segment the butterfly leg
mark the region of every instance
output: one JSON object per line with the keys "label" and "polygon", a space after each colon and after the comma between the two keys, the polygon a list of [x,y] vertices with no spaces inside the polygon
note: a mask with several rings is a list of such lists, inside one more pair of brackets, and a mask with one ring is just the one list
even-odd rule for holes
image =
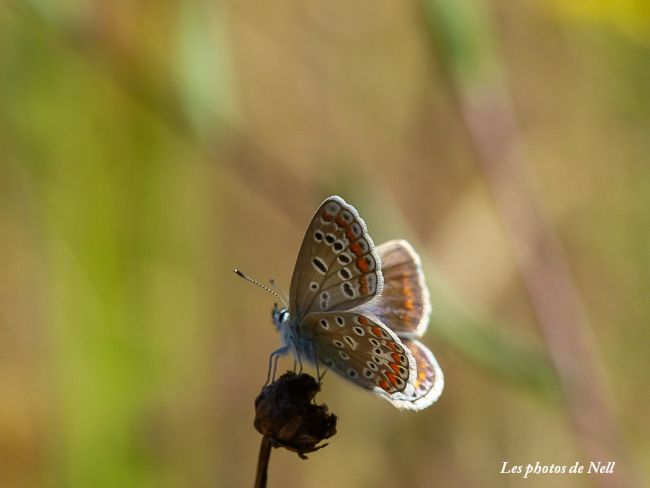
{"label": "butterfly leg", "polygon": [[329,369],[325,368],[322,373],[318,375],[318,382],[321,383],[322,383],[322,379],[323,379],[328,370]]}
{"label": "butterfly leg", "polygon": [[268,384],[274,380],[277,368],[277,363],[280,357],[280,356],[284,355],[288,352],[289,348],[288,346],[284,346],[272,352],[269,357],[269,362],[267,374],[267,378],[266,382],[264,386],[268,385]]}
{"label": "butterfly leg", "polygon": [[300,355],[300,350],[296,345],[295,341],[292,338],[291,340],[294,346],[294,351],[296,351],[296,358],[298,362],[299,366],[298,374],[302,374],[303,370],[303,368],[302,361]]}
{"label": "butterfly leg", "polygon": [[320,368],[320,362],[318,359],[319,355],[318,354],[318,349],[317,344],[314,344],[315,352],[315,356],[313,356],[317,359],[315,360],[317,379],[320,385],[322,379],[327,371],[327,368],[324,369],[321,375]]}
{"label": "butterfly leg", "polygon": [[316,361],[316,370],[318,383],[321,384],[323,379],[325,375],[328,370],[328,369],[326,366],[321,373],[320,368],[319,361]]}

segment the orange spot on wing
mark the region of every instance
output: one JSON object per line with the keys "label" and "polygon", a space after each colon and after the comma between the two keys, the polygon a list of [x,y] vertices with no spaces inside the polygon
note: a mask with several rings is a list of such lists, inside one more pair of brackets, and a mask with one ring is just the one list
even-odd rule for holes
{"label": "orange spot on wing", "polygon": [[402,362],[402,355],[397,352],[393,352],[392,354],[391,352],[391,356],[395,362],[401,364]]}
{"label": "orange spot on wing", "polygon": [[336,221],[337,224],[342,227],[347,227],[348,224],[347,223],[344,218],[340,215],[338,215],[335,221]]}
{"label": "orange spot on wing", "polygon": [[367,262],[363,258],[359,258],[358,260],[357,258],[356,264],[357,268],[363,273],[367,273],[369,270],[369,266]]}
{"label": "orange spot on wing", "polygon": [[369,325],[369,322],[366,317],[360,315],[359,317],[358,315],[358,322],[363,325]]}
{"label": "orange spot on wing", "polygon": [[366,295],[369,293],[368,281],[366,276],[363,276],[359,278],[358,282],[360,286],[360,290],[361,294]]}
{"label": "orange spot on wing", "polygon": [[406,300],[404,305],[407,310],[412,310],[414,307],[414,303],[412,299],[410,298],[409,298]]}
{"label": "orange spot on wing", "polygon": [[389,363],[389,365],[394,372],[398,375],[400,375],[400,368],[399,364],[395,363],[396,362],[393,362]]}
{"label": "orange spot on wing", "polygon": [[346,236],[351,243],[355,241],[356,241],[357,237],[354,234],[351,227],[348,227],[346,231]]}
{"label": "orange spot on wing", "polygon": [[399,351],[399,346],[393,341],[391,341],[386,344],[388,348],[394,351]]}
{"label": "orange spot on wing", "polygon": [[421,367],[418,371],[417,380],[418,384],[420,384],[424,382],[426,380],[427,376],[426,371],[422,368]]}
{"label": "orange spot on wing", "polygon": [[382,335],[382,331],[380,327],[378,326],[373,326],[371,330],[374,336],[375,335],[377,337],[381,337]]}
{"label": "orange spot on wing", "polygon": [[385,375],[393,386],[396,386],[398,381],[398,379],[396,375],[394,373],[390,372],[386,372]]}
{"label": "orange spot on wing", "polygon": [[359,257],[363,255],[363,251],[361,247],[358,242],[354,242],[350,245],[350,249],[354,252],[355,255]]}
{"label": "orange spot on wing", "polygon": [[333,220],[332,219],[334,218],[334,214],[332,214],[326,211],[324,211],[322,215],[322,219],[328,222]]}
{"label": "orange spot on wing", "polygon": [[414,295],[412,288],[411,288],[409,279],[407,276],[403,276],[401,281],[402,283],[402,295],[408,299],[412,299]]}
{"label": "orange spot on wing", "polygon": [[387,381],[383,379],[381,380],[380,380],[378,384],[380,388],[381,388],[386,391],[390,390],[389,389],[389,386]]}

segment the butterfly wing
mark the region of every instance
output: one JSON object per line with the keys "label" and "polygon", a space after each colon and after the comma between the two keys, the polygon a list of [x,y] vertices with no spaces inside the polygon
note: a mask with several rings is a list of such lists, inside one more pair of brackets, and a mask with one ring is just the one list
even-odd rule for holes
{"label": "butterfly wing", "polygon": [[396,334],[378,320],[356,312],[346,311],[337,312],[314,312],[306,316],[301,325],[301,337],[313,347],[311,360],[317,358],[320,362],[348,380],[366,389],[376,392],[399,408],[416,409],[412,401],[418,399],[418,392],[415,387],[417,376],[417,361],[410,349],[406,347]]}
{"label": "butterfly wing", "polygon": [[404,407],[416,410],[420,410],[429,406],[437,400],[441,394],[444,387],[444,375],[439,365],[432,352],[424,345],[420,342],[416,340],[401,338],[402,342],[406,349],[410,351],[415,360],[416,366],[416,373],[413,385],[416,393],[415,397],[409,400],[409,405]]}
{"label": "butterfly wing", "polygon": [[408,381],[413,385],[414,393],[409,399],[391,399],[392,403],[399,408],[414,410],[421,410],[429,406],[439,398],[444,387],[444,375],[433,353],[423,344],[414,339],[423,335],[428,325],[431,308],[428,290],[426,286],[419,257],[410,244],[403,240],[393,240],[376,247],[382,261],[382,272],[384,280],[383,292],[369,303],[361,305],[355,311],[376,317],[399,336],[402,345],[413,355],[415,366],[415,373]]}
{"label": "butterfly wing", "polygon": [[381,292],[383,285],[381,262],[365,224],[354,207],[348,204],[339,196],[330,196],[321,205],[314,215],[306,232],[299,252],[290,287],[290,315],[297,324],[310,312],[319,311],[348,309],[365,302]]}
{"label": "butterfly wing", "polygon": [[[426,408],[438,398],[444,385],[443,375],[432,353],[413,337],[420,337],[427,328],[431,306],[418,256],[407,241],[389,241],[376,249],[357,210],[338,196],[330,196],[323,202],[310,222],[300,249],[290,287],[290,316],[297,329],[291,339],[297,354],[323,364],[348,380],[385,398],[398,408],[416,410]],[[388,272],[386,280],[382,269]]]}
{"label": "butterfly wing", "polygon": [[380,245],[376,248],[380,257],[384,284],[382,295],[374,300],[372,307],[373,312],[384,323],[400,336],[421,337],[424,333],[428,325],[431,308],[429,294],[421,267],[420,258],[409,243],[404,240],[393,240]]}

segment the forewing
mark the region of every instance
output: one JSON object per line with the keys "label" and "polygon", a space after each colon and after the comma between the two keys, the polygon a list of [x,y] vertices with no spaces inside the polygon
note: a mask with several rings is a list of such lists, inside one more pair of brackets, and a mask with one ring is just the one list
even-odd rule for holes
{"label": "forewing", "polygon": [[402,338],[402,343],[411,353],[415,359],[416,367],[416,375],[413,384],[415,391],[415,397],[402,407],[414,410],[421,410],[429,406],[437,400],[441,394],[444,387],[444,375],[439,365],[432,352],[423,344],[415,340]]}
{"label": "forewing", "polygon": [[297,323],[310,312],[319,311],[344,310],[366,302],[382,291],[383,281],[381,271],[381,262],[366,228],[356,209],[337,196],[331,196],[324,201],[314,215],[306,232],[299,252],[291,282],[290,293],[290,314]]}
{"label": "forewing", "polygon": [[424,333],[428,325],[431,308],[429,294],[421,267],[420,258],[409,243],[404,240],[393,240],[380,245],[376,248],[381,260],[384,283],[382,294],[373,301],[372,310],[384,323],[399,335],[421,337]]}
{"label": "forewing", "polygon": [[417,362],[409,348],[405,347],[399,337],[377,319],[353,312],[314,312],[306,316],[301,326],[301,336],[308,340],[314,347],[314,353],[320,362],[353,383],[381,395],[399,408],[415,409],[411,402],[418,397],[415,387]]}

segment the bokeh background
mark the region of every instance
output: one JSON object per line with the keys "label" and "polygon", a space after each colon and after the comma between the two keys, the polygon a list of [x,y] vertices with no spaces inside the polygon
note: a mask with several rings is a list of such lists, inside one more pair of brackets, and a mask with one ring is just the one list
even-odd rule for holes
{"label": "bokeh background", "polygon": [[[401,236],[411,240],[423,259],[435,311],[425,339],[446,372],[446,388],[438,404],[418,414],[405,413],[329,374],[320,397],[340,418],[338,434],[307,462],[282,449],[272,453],[268,486],[439,486],[616,487],[650,485],[650,392],[648,388],[650,299],[650,4],[643,0],[528,1],[428,0],[402,2],[299,2],[67,0],[6,0],[0,7],[0,487],[155,487],[252,486],[260,437],[253,427],[253,402],[266,376],[268,354],[280,344],[269,317],[273,298],[233,275],[236,266],[263,281],[273,276],[286,290],[298,248],[311,214],[326,195],[338,193],[360,210],[376,243]],[[614,475],[540,476],[499,475],[502,463],[569,464],[616,460]]]}

